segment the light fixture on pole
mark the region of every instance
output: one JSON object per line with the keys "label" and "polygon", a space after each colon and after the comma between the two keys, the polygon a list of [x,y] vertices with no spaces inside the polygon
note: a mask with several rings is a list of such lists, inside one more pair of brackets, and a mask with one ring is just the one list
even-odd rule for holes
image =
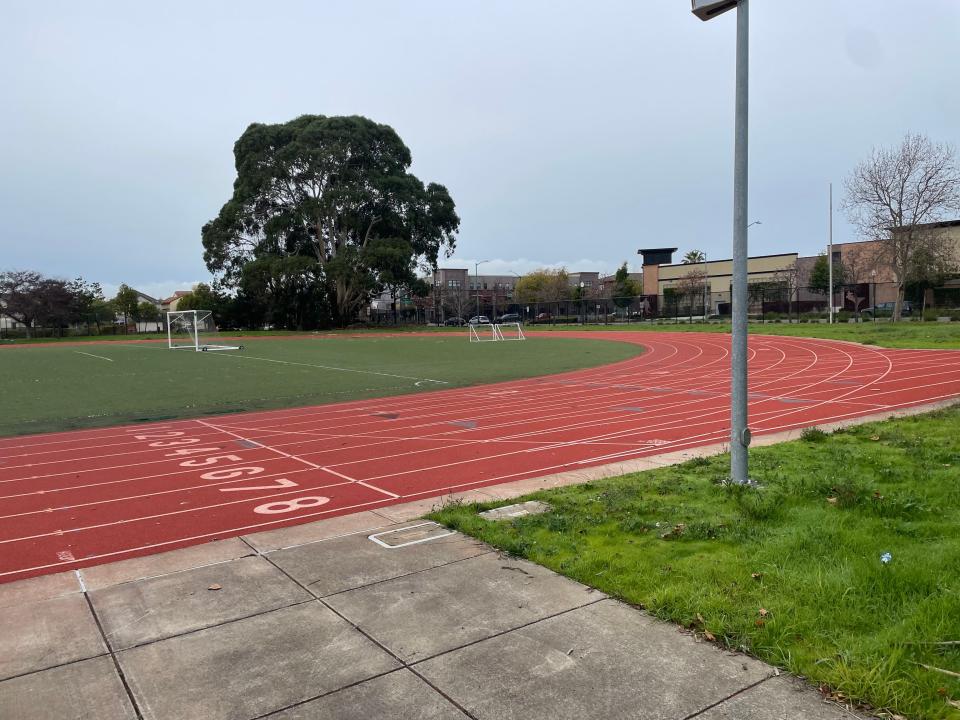
{"label": "light fixture on pole", "polygon": [[478,269],[479,265],[484,264],[490,262],[490,260],[484,260],[475,263],[475,273],[476,295],[476,315],[479,316],[480,314],[480,286],[478,276]]}
{"label": "light fixture on pole", "polygon": [[731,482],[737,484],[749,484],[748,467],[748,448],[751,437],[747,424],[747,355],[748,315],[747,270],[748,248],[747,238],[748,188],[748,61],[749,39],[748,0],[692,0],[692,12],[703,21],[709,20],[735,7],[737,12],[735,121],[734,176],[734,210],[732,300],[731,447]]}

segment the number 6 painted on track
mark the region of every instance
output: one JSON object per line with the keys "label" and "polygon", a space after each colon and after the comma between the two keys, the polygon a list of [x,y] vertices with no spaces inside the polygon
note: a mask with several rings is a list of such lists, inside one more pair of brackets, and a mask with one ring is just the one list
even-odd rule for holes
{"label": "number 6 painted on track", "polygon": [[277,514],[291,512],[297,509],[304,508],[318,507],[329,502],[331,498],[320,496],[314,496],[310,497],[302,497],[289,500],[272,502],[260,505],[254,508],[254,512],[261,514]]}

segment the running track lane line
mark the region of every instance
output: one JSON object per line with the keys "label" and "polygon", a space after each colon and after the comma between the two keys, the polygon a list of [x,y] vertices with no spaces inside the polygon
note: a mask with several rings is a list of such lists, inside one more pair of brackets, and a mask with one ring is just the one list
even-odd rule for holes
{"label": "running track lane line", "polygon": [[[634,342],[649,348],[644,355],[606,367],[485,386],[296,409],[254,412],[221,420],[181,421],[10,439],[0,443],[0,478],[7,458],[32,452],[49,453],[49,480],[75,498],[60,512],[18,514],[27,498],[37,507],[29,476],[13,483],[27,492],[0,500],[0,513],[15,522],[0,545],[0,582],[178,547],[264,528],[273,528],[439,494],[630,457],[643,457],[722,440],[730,433],[725,418],[728,401],[728,335],[591,332],[565,335]],[[841,342],[755,335],[751,339],[751,393],[768,386],[774,391],[751,401],[752,420],[758,421],[758,434],[870,414],[876,407],[856,404],[882,398],[892,409],[960,396],[960,351],[888,350]],[[242,486],[282,473],[266,473],[248,478],[215,477],[205,486],[202,470],[229,472],[257,461],[218,464],[215,453],[177,455],[195,443],[213,445],[217,436],[255,442],[260,450],[304,468],[292,474],[303,487],[283,487],[242,500]],[[83,473],[115,447],[132,458],[148,448],[162,484],[162,495],[101,487],[86,487],[70,473]],[[296,506],[296,495],[323,493],[328,502],[318,509]],[[133,434],[192,441],[151,449],[148,441],[131,441]],[[288,514],[258,515],[252,511],[258,503],[284,507],[292,502],[296,509]],[[122,478],[145,477],[142,465],[132,463],[110,471]],[[539,452],[505,456],[500,449],[518,440]],[[509,390],[523,399],[508,409],[496,393]],[[470,417],[479,420],[474,428],[450,428],[450,422]],[[599,442],[627,444],[620,452],[597,452]],[[240,487],[229,501],[221,493],[223,486]],[[186,469],[184,459],[213,465]],[[397,418],[388,420],[371,414],[387,410]],[[626,413],[623,409],[641,405],[646,412]],[[243,453],[236,447],[219,453]]]}

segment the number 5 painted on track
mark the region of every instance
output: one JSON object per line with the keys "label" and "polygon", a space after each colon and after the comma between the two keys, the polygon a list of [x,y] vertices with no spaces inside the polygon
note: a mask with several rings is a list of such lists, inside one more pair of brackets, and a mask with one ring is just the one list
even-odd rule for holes
{"label": "number 5 painted on track", "polygon": [[291,512],[297,509],[315,507],[323,505],[329,502],[330,498],[319,496],[314,496],[310,497],[303,497],[285,501],[272,502],[260,505],[254,508],[254,512],[261,514],[277,514]]}

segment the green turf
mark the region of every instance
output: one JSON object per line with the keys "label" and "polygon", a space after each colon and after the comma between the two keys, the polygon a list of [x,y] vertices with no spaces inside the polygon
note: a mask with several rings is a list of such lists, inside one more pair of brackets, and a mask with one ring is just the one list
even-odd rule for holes
{"label": "green turf", "polygon": [[[750,473],[762,483],[760,491],[721,484],[728,471],[729,456],[698,460],[683,465],[529,495],[554,507],[546,514],[493,523],[478,518],[476,512],[506,503],[451,506],[433,515],[437,520],[690,628],[730,648],[744,650],[852,698],[916,718],[957,718],[960,712],[960,680],[922,665],[960,673],[960,531],[960,409],[856,427],[830,435],[809,431],[803,440],[752,450]],[[887,551],[893,556],[887,565],[880,558]]]}
{"label": "green turf", "polygon": [[643,349],[633,344],[565,338],[533,338],[523,342],[470,343],[462,331],[455,336],[440,334],[426,337],[292,338],[250,339],[241,352],[170,351],[164,344],[104,343],[100,344],[23,346],[0,348],[3,408],[0,418],[0,436],[107,425],[137,420],[179,418],[235,411],[298,406],[427,391],[555,373],[628,359]]}
{"label": "green turf", "polygon": [[[960,349],[960,322],[944,323],[911,321],[897,323],[879,322],[825,324],[817,323],[768,323],[750,322],[749,334],[776,335],[843,340],[891,348],[943,349]],[[640,332],[701,332],[730,333],[731,327],[730,322],[707,322],[682,323],[665,322],[661,323],[629,323],[604,325],[568,326],[534,325],[529,330],[624,330]]]}

